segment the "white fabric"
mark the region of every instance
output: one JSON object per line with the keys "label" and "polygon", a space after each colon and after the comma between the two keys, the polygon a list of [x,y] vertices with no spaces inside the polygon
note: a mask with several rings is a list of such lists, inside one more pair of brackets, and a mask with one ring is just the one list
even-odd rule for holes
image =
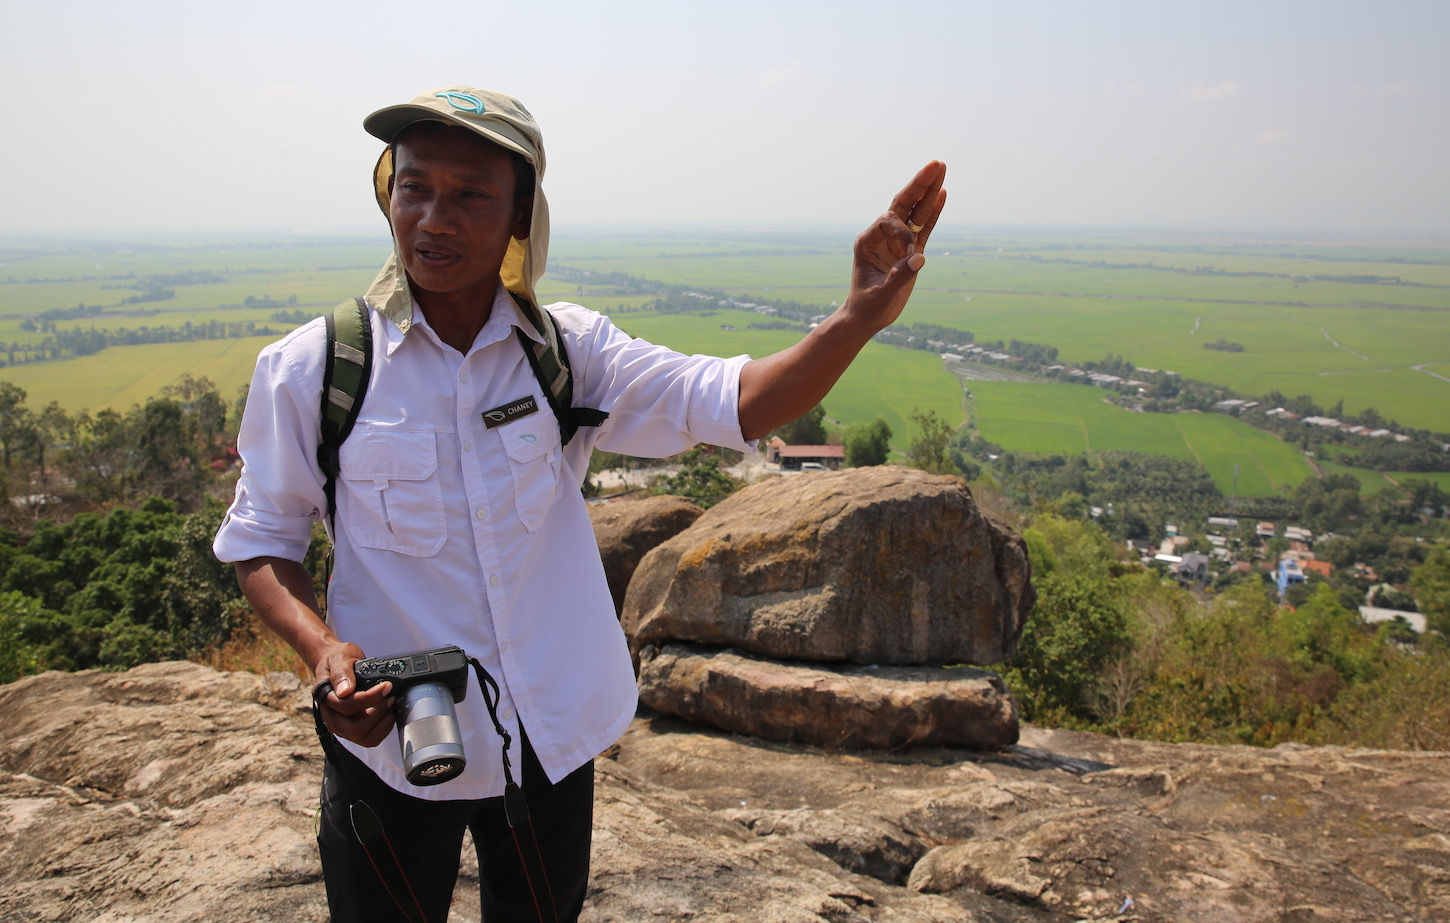
{"label": "white fabric", "polygon": [[[703,442],[752,451],[740,432],[737,413],[739,374],[748,357],[685,356],[623,334],[606,317],[576,305],[553,305],[573,367],[575,403],[611,413],[602,428],[582,428],[567,447],[512,328],[537,336],[501,287],[490,318],[465,356],[441,342],[416,308],[410,333],[374,313],[374,376],[359,421],[341,450],[335,564],[329,599],[332,630],[371,657],[456,644],[481,661],[502,687],[499,716],[514,737],[513,765],[517,771],[519,718],[549,778],[557,781],[615,741],[635,714],[636,688],[625,640],[615,615],[580,486],[593,448],[642,456],[666,456]],[[244,467],[233,504],[214,542],[216,556],[231,563],[268,555],[300,562],[326,502],[316,452],[325,331],[320,318],[261,351],[238,440]],[[393,788],[435,800],[487,798],[503,792],[499,740],[488,717],[474,679],[459,712],[468,764],[462,776],[441,785],[415,788],[403,777],[396,735],[372,749],[347,745]],[[486,430],[481,413],[533,394],[540,411]]]}

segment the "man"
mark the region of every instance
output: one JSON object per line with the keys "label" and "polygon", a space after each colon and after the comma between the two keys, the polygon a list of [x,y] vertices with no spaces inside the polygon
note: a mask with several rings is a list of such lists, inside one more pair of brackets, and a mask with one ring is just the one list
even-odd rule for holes
{"label": "man", "polygon": [[[336,491],[335,565],[325,622],[301,563],[313,520],[327,516],[324,477],[316,459],[325,333],[320,322],[305,326],[261,352],[239,438],[244,467],[234,503],[214,543],[219,559],[235,562],[243,591],[263,621],[292,646],[331,692],[319,701],[320,718],[343,746],[328,746],[319,841],[334,921],[401,912],[405,919],[446,920],[465,828],[479,851],[485,920],[575,919],[587,886],[594,756],[618,738],[635,714],[635,683],[580,491],[592,449],[665,457],[702,441],[750,452],[754,440],[817,404],[872,335],[895,320],[910,295],[928,237],[945,201],[943,164],[928,163],[856,243],[850,294],[840,309],[795,346],[760,360],[684,356],[624,335],[605,317],[572,304],[550,306],[572,369],[575,403],[609,415],[565,444],[515,329],[538,341],[553,331],[530,318],[547,253],[548,211],[541,185],[545,162],[540,133],[530,114],[510,96],[453,86],[371,114],[363,126],[389,145],[375,170],[375,191],[392,227],[395,250],[365,297],[373,310],[374,371],[356,427],[343,445]],[[497,718],[509,739],[508,760],[520,776],[532,819],[520,847],[505,819],[503,744],[476,684],[458,708],[468,765],[457,779],[425,788],[407,782],[397,748],[383,746],[394,726],[390,683],[359,692],[352,665],[359,659],[451,645],[478,659],[498,685]],[[359,844],[376,834],[358,804],[380,823],[385,851]],[[501,426],[484,418],[502,407],[516,410]]]}

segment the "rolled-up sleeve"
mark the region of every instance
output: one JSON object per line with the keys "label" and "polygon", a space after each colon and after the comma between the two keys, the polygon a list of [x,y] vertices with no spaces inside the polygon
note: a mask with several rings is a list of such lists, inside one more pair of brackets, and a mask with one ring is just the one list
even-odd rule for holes
{"label": "rolled-up sleeve", "polygon": [[607,411],[611,415],[601,428],[596,446],[602,450],[649,457],[671,456],[701,442],[747,452],[754,451],[755,442],[742,437],[738,414],[740,370],[751,360],[746,354],[729,358],[683,354],[624,333],[606,317],[576,306],[556,305],[563,328],[580,331],[580,352],[588,357],[580,379],[582,394],[576,392],[575,404]]}
{"label": "rolled-up sleeve", "polygon": [[234,500],[213,543],[214,554],[223,562],[237,562],[268,556],[301,562],[310,543],[312,523],[320,518],[326,504],[322,472],[316,458],[320,411],[321,354],[326,339],[319,320],[261,351],[252,380],[237,442],[243,465]]}

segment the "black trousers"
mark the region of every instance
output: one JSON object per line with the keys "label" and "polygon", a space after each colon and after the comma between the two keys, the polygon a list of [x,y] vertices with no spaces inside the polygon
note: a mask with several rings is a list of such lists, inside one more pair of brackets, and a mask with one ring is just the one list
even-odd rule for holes
{"label": "black trousers", "polygon": [[[532,923],[549,917],[549,905],[559,921],[575,921],[581,911],[588,881],[594,784],[592,760],[552,786],[524,737],[521,782],[529,807],[533,835],[508,827],[502,798],[467,801],[428,801],[395,791],[342,746],[330,746],[324,774],[318,839],[332,923],[375,923],[379,920],[413,920],[446,923],[459,866],[464,829],[472,832],[480,869],[481,915],[485,923]],[[384,835],[364,848],[353,824],[356,803],[364,802],[381,823]],[[540,860],[526,866],[521,851],[534,849],[535,840]],[[394,861],[402,868],[401,878],[389,871]]]}

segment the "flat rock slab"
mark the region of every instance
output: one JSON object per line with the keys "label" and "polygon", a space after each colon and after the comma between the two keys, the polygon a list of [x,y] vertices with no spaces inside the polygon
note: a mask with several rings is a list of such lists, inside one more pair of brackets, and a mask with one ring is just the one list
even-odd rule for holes
{"label": "flat rock slab", "polygon": [[[1022,743],[995,752],[933,747],[854,752],[710,731],[672,716],[637,720],[618,746],[598,761],[593,870],[582,923],[688,920],[761,923],[1068,923],[1089,920],[1264,923],[1450,921],[1450,754],[1282,746],[1273,750],[1164,744],[1022,727]],[[192,664],[157,664],[124,673],[45,674],[0,687],[8,733],[0,736],[0,920],[177,923],[327,920],[313,835],[321,758],[296,680],[217,673]],[[478,874],[467,847],[450,923],[477,921]]]}
{"label": "flat rock slab", "polygon": [[845,748],[890,749],[908,746],[948,746],[995,750],[1017,742],[1019,729],[1015,706],[1004,683],[995,673],[969,668],[911,667],[869,667],[775,662],[732,650],[702,650],[676,643],[640,651],[640,701],[654,709],[730,731],[778,741],[798,741]]}

